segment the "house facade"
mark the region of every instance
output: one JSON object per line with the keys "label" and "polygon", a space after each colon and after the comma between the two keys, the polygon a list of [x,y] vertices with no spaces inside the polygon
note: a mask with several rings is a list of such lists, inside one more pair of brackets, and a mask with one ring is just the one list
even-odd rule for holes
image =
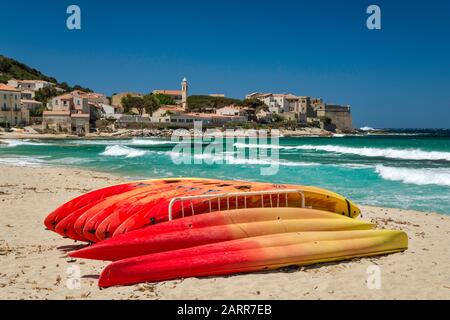
{"label": "house facade", "polygon": [[22,107],[27,109],[31,112],[33,112],[42,107],[43,105],[43,103],[35,100],[21,99],[21,105]]}
{"label": "house facade", "polygon": [[216,114],[226,116],[245,116],[247,115],[246,110],[244,107],[233,105],[228,105],[230,106],[225,106],[221,108],[216,109]]}
{"label": "house facade", "polygon": [[282,115],[289,120],[296,121],[300,123],[306,123],[306,115],[305,108],[306,100],[302,97],[297,96],[289,93],[285,94],[261,93],[253,93],[246,96],[246,99],[257,99],[263,102],[268,108],[269,113]]}
{"label": "house facade", "polygon": [[20,98],[20,91],[17,89],[11,86],[3,84],[0,84],[0,125],[5,126],[10,126],[27,125],[29,122],[29,110],[22,108]]}
{"label": "house facade", "polygon": [[88,94],[81,91],[73,91],[73,92],[65,94],[52,98],[48,106],[49,110],[44,111],[43,114],[42,126],[43,130],[52,130],[56,132],[61,132],[72,133],[82,135],[89,133],[90,125],[91,113]]}
{"label": "house facade", "polygon": [[247,117],[243,115],[225,115],[209,113],[186,113],[182,107],[174,106],[166,106],[160,108],[154,112],[151,118],[150,117],[152,123],[177,124],[181,126],[191,126],[195,122],[201,122],[206,125],[223,125],[227,123],[236,122],[243,122],[247,121]]}
{"label": "house facade", "polygon": [[20,80],[12,79],[8,81],[8,85],[18,89],[21,91],[24,90],[36,91],[40,89],[42,89],[46,87],[51,87],[55,86],[55,84],[47,81],[41,80]]}

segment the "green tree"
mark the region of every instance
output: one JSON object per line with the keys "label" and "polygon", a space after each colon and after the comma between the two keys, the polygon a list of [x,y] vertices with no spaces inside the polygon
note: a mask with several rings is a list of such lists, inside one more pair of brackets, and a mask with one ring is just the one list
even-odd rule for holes
{"label": "green tree", "polygon": [[30,110],[30,116],[35,117],[41,117],[43,114],[44,109],[45,111],[45,107],[43,106],[41,107],[40,107],[33,109]]}
{"label": "green tree", "polygon": [[59,84],[59,87],[63,89],[67,92],[71,91],[71,87],[65,82],[61,82],[63,83]]}
{"label": "green tree", "polygon": [[144,110],[144,105],[143,98],[141,97],[135,97],[130,95],[126,95],[126,96],[122,98],[122,103],[124,110],[125,114],[133,114],[133,109],[136,109],[141,116]]}
{"label": "green tree", "polygon": [[74,85],[71,89],[70,87],[70,91],[78,90],[81,91],[88,92],[92,92],[94,91],[89,88],[83,87],[79,85]]}
{"label": "green tree", "polygon": [[175,105],[176,103],[173,98],[168,95],[164,94],[154,94],[153,97],[157,100],[160,105]]}
{"label": "green tree", "polygon": [[273,122],[282,122],[284,121],[284,117],[283,116],[279,114],[274,113],[273,112],[272,117]]}
{"label": "green tree", "polygon": [[216,109],[221,108],[225,106],[233,104],[239,105],[243,104],[241,100],[223,97],[216,97],[201,95],[188,96],[188,110],[195,112],[210,112]]}
{"label": "green tree", "polygon": [[268,110],[268,106],[262,101],[258,99],[254,99],[254,98],[252,99],[246,99],[242,102],[242,106],[251,108],[257,110],[263,108],[266,110]]}
{"label": "green tree", "polygon": [[57,90],[53,87],[45,87],[41,89],[40,89],[35,92],[35,100],[42,102],[44,104],[45,104],[52,98],[58,95],[59,94]]}
{"label": "green tree", "polygon": [[143,107],[146,113],[152,116],[154,111],[155,111],[159,108],[160,104],[164,104],[156,97],[156,95],[151,94],[147,94],[142,98],[143,102]]}

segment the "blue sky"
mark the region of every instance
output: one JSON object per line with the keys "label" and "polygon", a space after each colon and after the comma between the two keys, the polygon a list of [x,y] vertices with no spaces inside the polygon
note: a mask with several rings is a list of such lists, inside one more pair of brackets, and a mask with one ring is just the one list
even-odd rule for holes
{"label": "blue sky", "polygon": [[[442,0],[416,1],[359,1],[353,0],[331,1],[257,0],[111,1],[90,0],[17,2],[0,0],[3,13],[0,21],[1,39],[0,54],[15,58],[63,81],[73,84],[77,83],[107,94],[128,90],[148,92],[154,89],[177,89],[184,75],[189,79],[191,94],[225,93],[229,97],[241,98],[247,93],[256,91],[283,92],[321,97],[330,103],[351,104],[356,126],[391,127],[450,127],[450,1]],[[82,14],[82,30],[72,32],[66,28],[66,7],[71,4],[79,4]],[[378,4],[382,11],[382,30],[371,31],[366,28],[366,8],[371,4]]]}

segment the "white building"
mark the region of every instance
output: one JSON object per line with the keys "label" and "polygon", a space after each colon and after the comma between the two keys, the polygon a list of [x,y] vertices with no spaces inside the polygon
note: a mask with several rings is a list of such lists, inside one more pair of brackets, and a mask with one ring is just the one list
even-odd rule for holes
{"label": "white building", "polygon": [[167,106],[160,108],[154,112],[151,118],[151,122],[156,123],[160,123],[186,125],[191,125],[195,122],[201,122],[206,125],[223,125],[227,123],[236,122],[240,123],[247,121],[247,117],[240,115],[225,115],[209,113],[186,113],[183,108],[175,106]]}
{"label": "white building", "polygon": [[42,107],[43,105],[43,103],[35,100],[21,99],[21,105],[22,107],[27,109],[31,111],[35,111],[37,109]]}
{"label": "white building", "polygon": [[226,116],[246,116],[245,108],[238,106],[234,105],[231,105],[216,109],[216,114]]}
{"label": "white building", "polygon": [[36,90],[42,89],[46,87],[51,87],[55,86],[55,84],[47,81],[41,80],[20,80],[12,79],[8,81],[8,85],[18,89],[21,91],[24,90],[38,91]]}
{"label": "white building", "polygon": [[0,83],[0,125],[13,126],[24,125],[28,124],[29,120],[29,110],[22,108],[20,100],[20,91],[14,87],[3,84]]}
{"label": "white building", "polygon": [[292,120],[296,119],[299,122],[304,123],[306,122],[307,104],[308,100],[304,97],[294,95],[289,93],[285,94],[261,93],[253,93],[246,96],[246,99],[257,99],[263,102],[268,106],[268,111],[273,114],[279,114],[285,116],[287,119]]}

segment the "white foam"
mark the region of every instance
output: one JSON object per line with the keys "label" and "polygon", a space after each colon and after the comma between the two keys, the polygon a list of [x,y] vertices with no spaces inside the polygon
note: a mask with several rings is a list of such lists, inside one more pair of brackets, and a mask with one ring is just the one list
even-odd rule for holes
{"label": "white foam", "polygon": [[311,150],[331,152],[346,154],[351,154],[369,157],[380,157],[396,159],[413,160],[441,160],[450,161],[450,152],[426,151],[419,149],[404,149],[382,148],[361,148],[327,145],[304,145],[302,146],[297,146],[296,149],[305,150]]}
{"label": "white foam", "polygon": [[16,157],[6,158],[0,157],[0,165],[7,165],[23,167],[40,167],[45,165],[45,161],[41,159],[32,157]]}
{"label": "white foam", "polygon": [[88,163],[94,161],[93,159],[80,158],[70,157],[64,157],[66,158],[55,159],[48,162],[52,162],[50,163],[65,164],[72,165]]}
{"label": "white foam", "polygon": [[383,148],[373,148],[363,147],[363,148],[339,146],[335,145],[310,145],[290,146],[286,146],[262,144],[250,144],[236,143],[234,147],[241,148],[277,149],[288,150],[305,150],[322,151],[346,154],[351,154],[369,157],[381,157],[397,159],[414,160],[443,160],[450,161],[450,152],[426,151],[419,149],[405,149]]}
{"label": "white foam", "polygon": [[367,126],[363,126],[365,127],[361,127],[360,130],[365,131],[374,131],[375,129],[374,128]]}
{"label": "white foam", "polygon": [[0,146],[6,144],[7,147],[15,147],[23,145],[31,145],[36,146],[49,145],[48,143],[34,142],[28,139],[20,140],[22,139],[3,139],[5,140],[0,140],[2,142],[0,145]]}
{"label": "white foam", "polygon": [[114,145],[110,146],[107,146],[104,152],[103,152],[99,155],[118,157],[123,156],[127,158],[131,158],[138,157],[145,155],[147,152],[144,150],[140,150],[124,146],[118,145]]}
{"label": "white foam", "polygon": [[297,147],[286,146],[282,146],[273,144],[272,145],[268,144],[251,144],[239,143],[235,143],[234,146],[239,149],[245,149],[243,148],[253,149],[257,149],[255,148],[262,149],[283,149],[287,150],[294,149]]}
{"label": "white foam", "polygon": [[433,185],[450,186],[450,169],[444,168],[428,168],[418,169],[406,168],[388,167],[381,165],[376,166],[376,171],[383,179],[393,181],[400,181],[404,183],[410,184],[423,185]]}
{"label": "white foam", "polygon": [[[272,159],[270,157],[252,158],[248,158],[236,157],[234,153],[226,152],[227,153],[215,154],[210,154],[206,153],[192,156],[193,158],[199,160],[203,160],[207,163],[211,163],[233,165],[276,165],[281,166],[302,167],[316,166],[320,164],[304,162],[295,162]],[[165,154],[168,154],[173,160],[177,160],[184,157],[183,153],[169,152]]]}
{"label": "white foam", "polygon": [[154,146],[161,145],[176,144],[179,142],[174,142],[167,140],[163,140],[145,139],[137,139],[135,138],[130,141],[131,145],[151,146],[154,145]]}

